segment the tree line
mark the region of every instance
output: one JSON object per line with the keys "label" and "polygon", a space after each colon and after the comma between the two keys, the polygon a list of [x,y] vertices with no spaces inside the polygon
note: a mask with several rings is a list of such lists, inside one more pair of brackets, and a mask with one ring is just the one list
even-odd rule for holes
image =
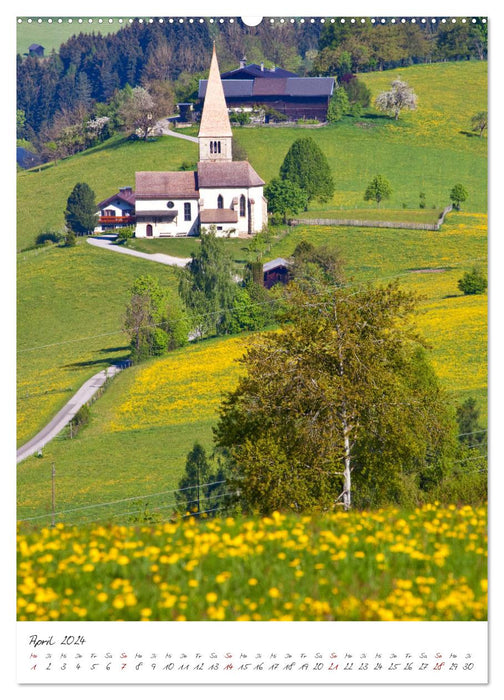
{"label": "tree line", "polygon": [[[238,17],[234,23],[215,24],[194,22],[134,22],[115,33],[104,36],[99,33],[74,35],[47,58],[17,55],[17,83],[18,137],[39,150],[66,130],[65,138],[80,150],[108,137],[125,123],[121,112],[126,90],[144,88],[165,100],[163,108],[167,114],[179,102],[197,100],[198,79],[206,77],[210,52],[215,40],[222,70],[234,69],[244,54],[249,62],[265,62],[266,66],[278,65],[302,75],[336,75],[342,84],[348,84],[355,73],[392,68],[430,61],[485,59],[487,55],[487,27],[479,20],[475,23],[405,23],[387,24],[295,23],[262,22],[258,27],[246,27]],[[350,97],[351,104],[363,104],[362,95]],[[42,153],[47,160],[50,153]]]}

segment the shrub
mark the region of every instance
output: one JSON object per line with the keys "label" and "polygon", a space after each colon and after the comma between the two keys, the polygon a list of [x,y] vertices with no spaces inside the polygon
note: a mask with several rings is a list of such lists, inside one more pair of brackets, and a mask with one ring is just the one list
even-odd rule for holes
{"label": "shrub", "polygon": [[458,288],[462,291],[464,295],[484,294],[487,289],[488,283],[486,275],[475,267],[474,267],[470,272],[466,272],[458,282]]}
{"label": "shrub", "polygon": [[230,115],[230,119],[231,123],[241,125],[246,125],[250,123],[251,119],[249,113],[245,112],[237,112]]}
{"label": "shrub", "polygon": [[134,227],[130,226],[128,227],[124,227],[119,229],[117,235],[117,242],[120,243],[126,242],[126,241],[131,239],[134,235],[135,231]]}
{"label": "shrub", "polygon": [[76,245],[76,236],[74,232],[70,230],[65,236],[65,246],[68,247],[72,247]]}
{"label": "shrub", "polygon": [[61,241],[63,237],[60,233],[53,231],[45,231],[38,234],[35,240],[35,245],[42,245],[48,243],[57,243]]}

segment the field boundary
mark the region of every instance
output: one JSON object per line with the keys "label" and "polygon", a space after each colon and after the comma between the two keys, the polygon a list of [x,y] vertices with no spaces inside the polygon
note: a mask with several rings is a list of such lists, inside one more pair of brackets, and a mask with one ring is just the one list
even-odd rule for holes
{"label": "field boundary", "polygon": [[452,205],[448,205],[443,210],[435,224],[422,223],[416,222],[397,222],[370,220],[346,219],[291,219],[288,221],[289,225],[311,225],[324,226],[324,225],[365,227],[428,230],[439,230],[442,225],[447,214],[452,211]]}

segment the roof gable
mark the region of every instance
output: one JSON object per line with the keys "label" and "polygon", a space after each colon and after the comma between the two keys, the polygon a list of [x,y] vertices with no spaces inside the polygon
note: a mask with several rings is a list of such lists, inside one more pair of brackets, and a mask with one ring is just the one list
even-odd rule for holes
{"label": "roof gable", "polygon": [[202,162],[198,163],[198,180],[200,188],[246,187],[251,187],[262,186],[265,184],[253,168],[248,161],[231,161],[229,162]]}
{"label": "roof gable", "polygon": [[136,171],[135,184],[136,199],[166,198],[168,197],[175,198],[199,198],[198,185],[198,179],[196,171]]}

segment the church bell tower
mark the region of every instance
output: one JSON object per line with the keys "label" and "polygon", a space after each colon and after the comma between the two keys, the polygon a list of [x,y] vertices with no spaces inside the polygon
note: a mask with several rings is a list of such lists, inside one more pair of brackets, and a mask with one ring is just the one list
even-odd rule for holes
{"label": "church bell tower", "polygon": [[209,74],[198,136],[199,146],[199,162],[221,162],[232,161],[232,132],[222,83],[214,44]]}

